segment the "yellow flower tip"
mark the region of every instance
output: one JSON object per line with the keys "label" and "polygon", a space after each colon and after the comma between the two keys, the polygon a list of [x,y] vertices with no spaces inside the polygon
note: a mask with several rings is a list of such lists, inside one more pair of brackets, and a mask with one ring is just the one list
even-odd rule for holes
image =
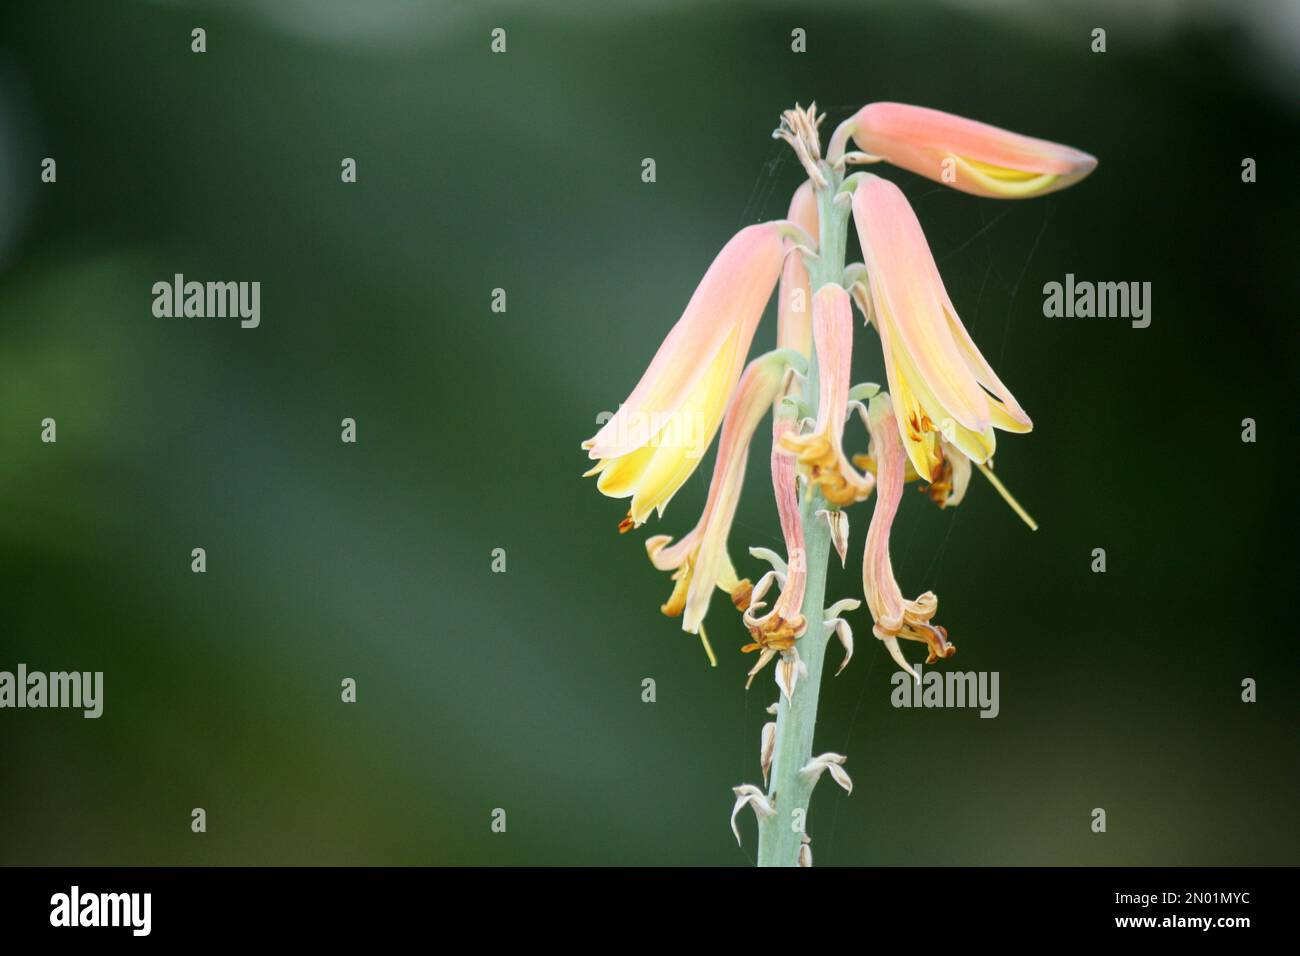
{"label": "yellow flower tip", "polygon": [[968,188],[963,191],[1001,198],[1026,198],[1052,191],[1061,176],[1051,173],[1038,173],[998,166],[949,153],[948,157],[968,179]]}

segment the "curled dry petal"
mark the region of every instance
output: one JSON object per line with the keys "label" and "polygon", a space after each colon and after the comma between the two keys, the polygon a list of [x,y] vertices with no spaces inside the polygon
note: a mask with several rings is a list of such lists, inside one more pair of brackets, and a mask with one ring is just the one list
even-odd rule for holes
{"label": "curled dry petal", "polygon": [[853,786],[851,779],[844,768],[836,764],[830,764],[828,769],[834,781],[844,789],[847,794],[851,794]]}
{"label": "curled dry petal", "polygon": [[789,572],[785,559],[770,549],[762,547],[750,547],[749,552],[752,557],[766,561],[772,566],[773,570],[780,579],[784,580]]}
{"label": "curled dry petal", "polygon": [[845,656],[835,674],[836,677],[842,672],[851,660],[854,648],[852,631],[850,625],[841,616],[845,611],[857,609],[862,603],[856,599],[841,599],[830,607],[826,609],[824,625],[833,630],[845,650]]}
{"label": "curled dry petal", "polygon": [[[871,300],[869,277],[864,263],[853,263],[845,267],[842,283],[848,291],[852,300],[862,314],[865,324],[871,324],[874,311]],[[854,394],[858,387],[850,391],[850,399],[859,398],[870,398],[873,393],[863,396]],[[851,204],[851,195],[849,199]]]}
{"label": "curled dry petal", "polygon": [[847,758],[843,755],[828,752],[811,759],[807,765],[801,769],[800,773],[806,776],[815,784],[823,772],[829,770],[833,779],[850,795],[852,791],[852,781],[842,765],[846,762]]}
{"label": "curled dry petal", "polygon": [[736,818],[742,808],[747,805],[752,807],[757,818],[771,817],[777,812],[762,791],[753,785],[745,784],[732,789],[737,798],[731,814],[731,828],[740,846],[741,838],[736,823]]}
{"label": "curled dry petal", "polygon": [[834,676],[838,676],[847,666],[851,660],[854,650],[853,636],[850,625],[842,619],[836,619],[833,623],[834,631],[845,651],[844,657]]}
{"label": "curled dry petal", "polygon": [[761,651],[759,664],[750,673],[750,679],[773,656],[767,651],[778,652],[789,650],[806,629],[806,620],[801,612],[807,575],[803,528],[799,507],[794,460],[779,450],[783,437],[796,427],[790,418],[778,416],[774,422],[774,443],[770,462],[774,495],[789,562],[780,596],[766,614],[758,615],[763,606],[752,605],[745,613],[744,620],[753,642],[741,648],[743,652]]}
{"label": "curled dry petal", "polygon": [[832,510],[822,509],[817,511],[815,517],[826,519],[831,535],[831,540],[841,561],[841,566],[845,567],[849,534],[849,521],[847,513],[841,509]]}
{"label": "curled dry petal", "polygon": [[774,582],[779,587],[783,586],[786,579],[783,573],[774,570],[770,570],[762,575],[752,591],[748,612],[754,612],[766,606],[764,599]]}
{"label": "curled dry petal", "polygon": [[788,701],[792,701],[799,679],[808,675],[807,665],[802,661],[797,648],[792,648],[782,654],[776,666],[775,680],[778,686]]}
{"label": "curled dry petal", "polygon": [[764,782],[764,787],[768,784],[769,774],[774,752],[777,724],[773,722],[768,722],[763,725],[761,736],[760,759]]}
{"label": "curled dry petal", "polygon": [[855,598],[843,598],[825,609],[825,616],[829,619],[838,618],[848,611],[855,610],[861,605],[861,601]]}
{"label": "curled dry petal", "polygon": [[[777,656],[780,652],[773,648],[765,647],[760,650],[758,658],[755,664],[747,673],[746,690],[752,685],[753,678],[769,663]],[[747,645],[742,648],[742,652],[748,652],[756,649],[756,645]]]}

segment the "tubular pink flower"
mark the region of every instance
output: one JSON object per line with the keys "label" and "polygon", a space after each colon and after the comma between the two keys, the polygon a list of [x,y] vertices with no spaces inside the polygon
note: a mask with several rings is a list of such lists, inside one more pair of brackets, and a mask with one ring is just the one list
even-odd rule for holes
{"label": "tubular pink flower", "polygon": [[934,109],[886,102],[866,105],[834,134],[830,156],[834,160],[837,145],[842,151],[844,139],[850,134],[860,149],[900,167],[970,194],[993,198],[1028,198],[1067,188],[1087,176],[1097,165],[1097,158],[1072,147],[1031,137]]}
{"label": "tubular pink flower", "polygon": [[1031,420],[985,360],[964,327],[947,294],[915,213],[895,184],[865,173],[853,197],[853,215],[866,262],[874,320],[880,337],[888,381],[903,441],[918,476],[932,482],[941,463],[940,435],[977,463],[984,463],[996,450],[993,428],[1022,433],[1032,429]]}
{"label": "tubular pink flower", "polygon": [[700,631],[715,586],[730,593],[734,606],[743,611],[748,607],[752,588],[747,580],[739,580],[727,552],[727,541],[740,496],[749,449],[755,429],[775,400],[785,377],[789,352],[771,352],[749,364],[728,407],[705,508],[695,528],[674,545],[668,535],[656,535],[646,540],[646,549],[653,565],[660,570],[673,571],[674,591],[661,609],[668,616],[683,615],[683,629],[693,634]]}
{"label": "tubular pink flower", "polygon": [[741,648],[743,652],[762,651],[764,656],[755,670],[760,669],[775,653],[790,649],[806,629],[806,620],[801,612],[805,592],[807,573],[804,532],[799,506],[795,459],[781,450],[781,441],[797,427],[792,419],[779,417],[774,422],[771,472],[774,494],[786,549],[787,567],[780,595],[767,613],[760,616],[756,613],[763,605],[755,603],[746,610],[744,620],[754,642]]}
{"label": "tubular pink flower", "polygon": [[838,506],[846,506],[869,496],[875,483],[870,476],[858,474],[843,453],[842,440],[850,387],[853,325],[851,301],[847,292],[839,285],[827,284],[818,290],[813,302],[813,330],[819,369],[819,399],[817,419],[812,432],[800,435],[788,433],[781,437],[780,447],[795,456],[812,485],[819,485],[827,501]]}
{"label": "tubular pink flower", "polygon": [[865,422],[871,436],[871,448],[876,467],[876,501],[866,540],[863,562],[863,588],[866,601],[874,622],[873,632],[884,643],[899,666],[916,676],[900,652],[898,638],[926,643],[929,651],[926,663],[952,656],[957,649],[947,641],[947,630],[930,623],[939,603],[933,592],[926,591],[914,600],[905,600],[893,572],[889,549],[890,531],[902,497],[907,458],[894,421],[895,416],[888,393],[881,393],[871,399]]}
{"label": "tubular pink flower", "polygon": [[[791,348],[805,356],[809,356],[812,342],[811,321],[811,293],[808,273],[802,255],[788,255],[783,266],[778,294],[778,315],[777,348]],[[817,237],[819,230],[819,218],[816,195],[810,181],[805,181],[795,192],[790,204],[788,220],[796,224],[810,236]]]}
{"label": "tubular pink flower", "polygon": [[606,496],[632,499],[628,517],[620,526],[621,531],[641,524],[656,510],[661,514],[671,498],[693,472],[712,441],[742,369],[757,325],[778,278],[786,251],[782,238],[798,231],[788,223],[780,221],[745,227],[717,255],[681,316],[660,347],[637,386],[618,411],[583,447],[597,463],[585,476],[599,475],[597,487]]}

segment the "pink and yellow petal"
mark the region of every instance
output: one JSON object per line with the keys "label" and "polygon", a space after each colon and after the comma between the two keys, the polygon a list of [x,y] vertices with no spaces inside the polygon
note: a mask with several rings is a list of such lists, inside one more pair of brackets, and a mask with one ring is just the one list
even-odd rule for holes
{"label": "pink and yellow petal", "polygon": [[709,373],[717,355],[733,336],[743,358],[778,278],[785,254],[786,222],[772,222],[745,227],[728,242],[710,266],[683,313],[662,344],[639,382],[615,415],[584,445],[592,459],[619,457],[652,440],[660,423],[669,418],[686,402]]}
{"label": "pink and yellow petal", "polygon": [[1086,177],[1098,165],[1095,157],[1073,147],[1032,137],[934,109],[889,102],[866,105],[845,125],[859,148],[880,157],[897,166],[968,193],[993,198],[1027,198],[1063,189]]}
{"label": "pink and yellow petal", "polygon": [[854,192],[853,211],[869,277],[873,306],[882,323],[890,323],[898,348],[906,350],[949,417],[974,431],[983,431],[989,425],[989,407],[984,393],[953,338],[944,306],[946,296],[921,226],[901,190],[889,181],[867,174]]}

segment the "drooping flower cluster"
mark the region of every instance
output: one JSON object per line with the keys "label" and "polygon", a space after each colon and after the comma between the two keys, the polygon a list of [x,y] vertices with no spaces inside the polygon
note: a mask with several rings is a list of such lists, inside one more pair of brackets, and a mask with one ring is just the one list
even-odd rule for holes
{"label": "drooping flower cluster", "polygon": [[[793,145],[809,176],[794,194],[787,219],[745,227],[725,245],[629,397],[595,436],[583,443],[602,494],[631,500],[619,531],[641,526],[655,512],[660,516],[722,430],[704,511],[694,529],[678,540],[656,534],[645,542],[653,566],[672,575],[672,593],[661,609],[707,643],[703,626],[715,587],[728,593],[752,637],[743,650],[759,653],[756,671],[779,655],[777,681],[788,698],[803,670],[797,646],[808,625],[805,540],[811,521],[825,520],[842,562],[850,533],[846,508],[876,495],[863,557],[863,595],[876,634],[900,666],[912,671],[900,649],[899,639],[924,643],[930,663],[955,653],[944,628],[933,622],[939,603],[932,590],[906,599],[893,573],[888,541],[906,482],[916,480],[941,508],[960,504],[976,465],[1027,519],[990,471],[998,431],[1028,433],[1033,423],[970,338],[942,282],[919,222],[901,190],[886,179],[846,167],[883,161],[980,197],[1025,199],[1067,187],[1090,173],[1097,161],[1077,150],[929,109],[892,103],[866,105],[836,130],[822,159],[816,109],[788,111],[777,134]],[[786,555],[755,547],[750,553],[772,565],[753,586],[739,574],[727,548],[753,437],[769,410],[773,416],[771,479]],[[855,303],[880,340],[888,391],[850,381]],[[864,260],[827,274],[821,246],[842,245],[850,208]],[[778,281],[777,349],[745,363],[758,325]],[[842,614],[859,603],[850,599],[818,614],[852,653],[852,633]],[[857,419],[867,428],[869,454],[852,456],[845,452],[846,426]]]}

